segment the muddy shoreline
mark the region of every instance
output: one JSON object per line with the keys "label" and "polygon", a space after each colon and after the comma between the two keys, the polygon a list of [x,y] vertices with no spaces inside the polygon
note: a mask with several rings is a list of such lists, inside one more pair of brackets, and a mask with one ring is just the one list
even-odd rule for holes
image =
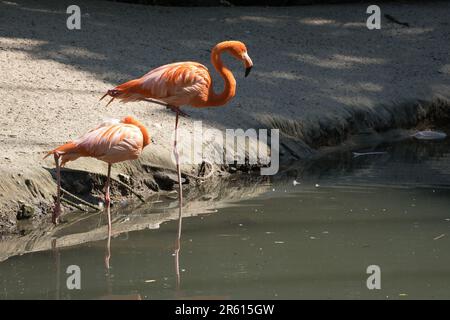
{"label": "muddy shoreline", "polygon": [[[386,118],[380,117],[380,112],[363,115],[364,121],[357,124],[353,118],[349,118],[346,125],[339,128],[329,123],[324,127],[318,126],[318,132],[305,130],[301,143],[291,138],[282,125],[276,123],[272,125],[281,131],[280,169],[281,173],[293,163],[297,166],[318,159],[332,152],[370,147],[382,143],[402,140],[410,138],[411,134],[419,130],[448,128],[450,117],[450,102],[439,98],[429,102],[418,102],[389,107],[381,107],[385,112]],[[124,184],[130,187],[148,201],[160,194],[164,196],[172,192],[176,195],[177,180],[174,168],[163,168],[149,164],[148,154],[144,154],[141,160],[123,164],[118,169],[112,183],[111,193],[116,207],[131,208],[142,204],[139,200]],[[25,188],[21,191],[32,195],[30,202],[12,200],[12,207],[4,206],[2,212],[10,213],[2,216],[17,218],[13,221],[9,220],[0,230],[3,239],[25,235],[25,229],[16,227],[22,223],[39,228],[50,224],[50,219],[53,203],[55,173],[53,168],[44,168],[47,172],[45,179],[41,177],[38,181],[22,175],[18,185]],[[207,196],[217,188],[221,189],[231,181],[238,184],[241,179],[243,184],[250,178],[258,180],[260,165],[215,165],[211,168],[203,163],[189,169],[185,167],[182,176],[184,189],[190,193],[189,200],[194,202]],[[106,178],[103,173],[86,170],[62,169],[62,187],[75,196],[95,206],[102,202],[102,190]],[[66,198],[77,204],[78,208],[65,202],[65,211],[68,215],[73,213],[98,215],[98,211],[94,210],[67,194]],[[306,152],[299,153],[298,144],[305,145]],[[196,178],[212,174],[206,181]],[[314,145],[311,136],[320,143]],[[270,181],[270,176],[260,178]],[[84,209],[84,213],[80,212],[80,208]],[[396,110],[392,114],[389,110]],[[310,144],[305,143],[309,140]]]}

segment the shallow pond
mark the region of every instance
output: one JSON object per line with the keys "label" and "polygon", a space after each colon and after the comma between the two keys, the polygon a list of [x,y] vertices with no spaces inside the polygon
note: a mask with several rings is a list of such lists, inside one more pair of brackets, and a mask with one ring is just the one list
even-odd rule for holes
{"label": "shallow pond", "polygon": [[[180,277],[178,286],[173,251],[177,227],[175,201],[167,199],[150,208],[141,209],[138,213],[116,213],[113,229],[120,230],[112,236],[110,247],[110,270],[105,268],[107,238],[105,227],[81,237],[85,240],[71,243],[67,229],[64,245],[39,249],[34,238],[34,252],[11,257],[0,263],[0,299],[31,298],[55,299],[138,298],[148,299],[205,298],[253,299],[346,298],[409,299],[418,298],[450,298],[450,140],[436,142],[409,140],[365,150],[356,150],[382,153],[355,156],[350,151],[331,154],[301,168],[291,167],[270,180],[243,187],[235,192],[244,197],[219,200],[206,196],[201,210],[198,206],[185,210],[198,211],[183,219],[183,231],[180,255]],[[80,266],[82,290],[69,290],[65,284],[69,276],[66,271],[70,265]],[[369,276],[365,271],[372,264],[381,269],[381,290],[369,290],[365,282]],[[82,232],[85,225],[91,224],[86,219],[72,225],[71,233]],[[164,217],[170,213],[172,218],[160,224],[152,222],[154,217]],[[122,227],[131,219],[136,227]]]}

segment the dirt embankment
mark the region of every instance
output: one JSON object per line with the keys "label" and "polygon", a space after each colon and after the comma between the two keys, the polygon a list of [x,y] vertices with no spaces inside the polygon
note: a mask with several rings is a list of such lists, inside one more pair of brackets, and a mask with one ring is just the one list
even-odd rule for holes
{"label": "dirt embankment", "polygon": [[[113,104],[106,109],[97,99],[109,88],[126,80],[140,76],[151,68],[173,61],[193,60],[202,62],[209,67],[220,91],[221,84],[209,62],[209,50],[215,43],[227,39],[238,39],[246,43],[255,66],[250,77],[244,79],[242,67],[229,57],[224,59],[236,75],[238,86],[236,97],[227,107],[189,111],[191,118],[182,119],[181,126],[192,131],[195,121],[202,121],[203,129],[250,128],[280,128],[281,160],[302,159],[316,155],[328,147],[347,143],[354,136],[370,133],[374,135],[392,129],[436,126],[449,121],[450,64],[449,47],[450,24],[448,20],[450,4],[445,2],[429,2],[425,4],[381,4],[382,15],[387,14],[408,23],[409,27],[391,22],[383,17],[381,30],[368,30],[365,25],[367,4],[278,8],[174,8],[143,6],[99,1],[78,1],[82,14],[82,30],[67,30],[66,25],[68,1],[44,1],[19,0],[0,2],[0,92],[2,99],[0,106],[0,230],[11,230],[19,217],[33,216],[32,221],[47,220],[55,189],[52,160],[42,160],[45,151],[79,135],[104,119],[133,115],[144,122],[151,133],[153,141],[140,160],[115,166],[113,175],[145,195],[171,188],[173,114],[159,106],[146,103]],[[96,160],[84,159],[70,164],[64,173],[64,185],[69,191],[96,204],[100,197],[106,166]],[[127,195],[129,190],[115,183],[113,189],[116,199]],[[199,175],[200,165],[187,165],[182,168],[186,174]],[[226,175],[227,167],[215,166],[215,175]],[[185,175],[186,183],[195,184],[196,180]]]}

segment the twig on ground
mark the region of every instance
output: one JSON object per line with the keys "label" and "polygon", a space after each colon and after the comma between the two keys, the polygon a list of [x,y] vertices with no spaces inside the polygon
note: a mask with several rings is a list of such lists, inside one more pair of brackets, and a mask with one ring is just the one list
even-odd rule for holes
{"label": "twig on ground", "polygon": [[143,196],[135,191],[134,191],[132,187],[121,181],[117,179],[114,179],[114,181],[118,183],[129,190],[129,191],[135,195],[144,203],[145,203],[145,200]]}
{"label": "twig on ground", "polygon": [[66,190],[62,188],[61,187],[61,191],[66,194],[72,197],[81,203],[91,208],[97,210],[95,211],[100,211],[100,209],[99,207],[92,204],[74,195]]}
{"label": "twig on ground", "polygon": [[64,202],[70,206],[71,206],[81,211],[87,212],[88,210],[80,206],[69,200],[65,198],[61,198],[61,201]]}

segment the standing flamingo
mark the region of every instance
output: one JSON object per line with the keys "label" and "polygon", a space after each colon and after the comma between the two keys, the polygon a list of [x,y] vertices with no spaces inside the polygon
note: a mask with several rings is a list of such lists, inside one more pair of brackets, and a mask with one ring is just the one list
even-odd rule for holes
{"label": "standing flamingo", "polygon": [[[109,90],[100,100],[108,96],[112,97],[107,106],[115,99],[125,102],[138,101],[147,101],[162,104],[176,113],[175,126],[174,153],[178,175],[179,199],[179,218],[176,257],[180,248],[182,209],[182,197],[181,174],[177,145],[178,135],[178,123],[180,114],[186,116],[184,112],[179,111],[181,106],[188,105],[195,107],[212,107],[224,105],[234,97],[236,88],[236,81],[232,73],[222,62],[221,54],[226,52],[244,63],[245,69],[245,78],[250,73],[253,63],[247,52],[245,44],[239,41],[224,41],[213,47],[211,54],[211,62],[224,81],[224,90],[220,93],[215,93],[213,87],[211,76],[206,66],[196,62],[180,62],[164,65],[150,71],[140,78],[129,81]],[[178,270],[178,258],[176,264]]]}
{"label": "standing flamingo", "polygon": [[[61,180],[60,169],[66,162],[75,160],[80,157],[92,157],[108,163],[108,169],[105,196],[105,204],[109,210],[110,201],[110,177],[112,164],[124,161],[137,159],[145,146],[149,145],[150,139],[147,129],[137,120],[130,116],[120,120],[113,120],[105,122],[76,139],[58,147],[48,153],[45,157],[53,154],[55,159],[57,179],[57,193],[56,202],[52,218],[53,223],[57,224],[61,213],[60,197],[61,191]],[[111,220],[109,211],[108,209],[108,222],[109,230],[111,227]]]}
{"label": "standing flamingo", "polygon": [[179,108],[184,105],[189,105],[195,107],[209,107],[225,105],[228,101],[234,97],[236,88],[236,81],[231,71],[222,63],[221,54],[227,52],[237,59],[242,61],[245,66],[245,76],[248,76],[253,65],[252,61],[247,52],[246,46],[242,42],[236,41],[225,41],[218,44],[212,49],[211,56],[211,61],[215,68],[224,80],[225,85],[223,91],[217,95],[214,91],[210,74],[206,66],[196,62],[180,62],[164,65],[150,71],[140,78],[129,81],[118,86],[108,91],[100,100],[109,95],[113,98],[107,103],[111,103],[115,98],[125,102],[144,100],[163,104],[175,112],[180,113]]}

